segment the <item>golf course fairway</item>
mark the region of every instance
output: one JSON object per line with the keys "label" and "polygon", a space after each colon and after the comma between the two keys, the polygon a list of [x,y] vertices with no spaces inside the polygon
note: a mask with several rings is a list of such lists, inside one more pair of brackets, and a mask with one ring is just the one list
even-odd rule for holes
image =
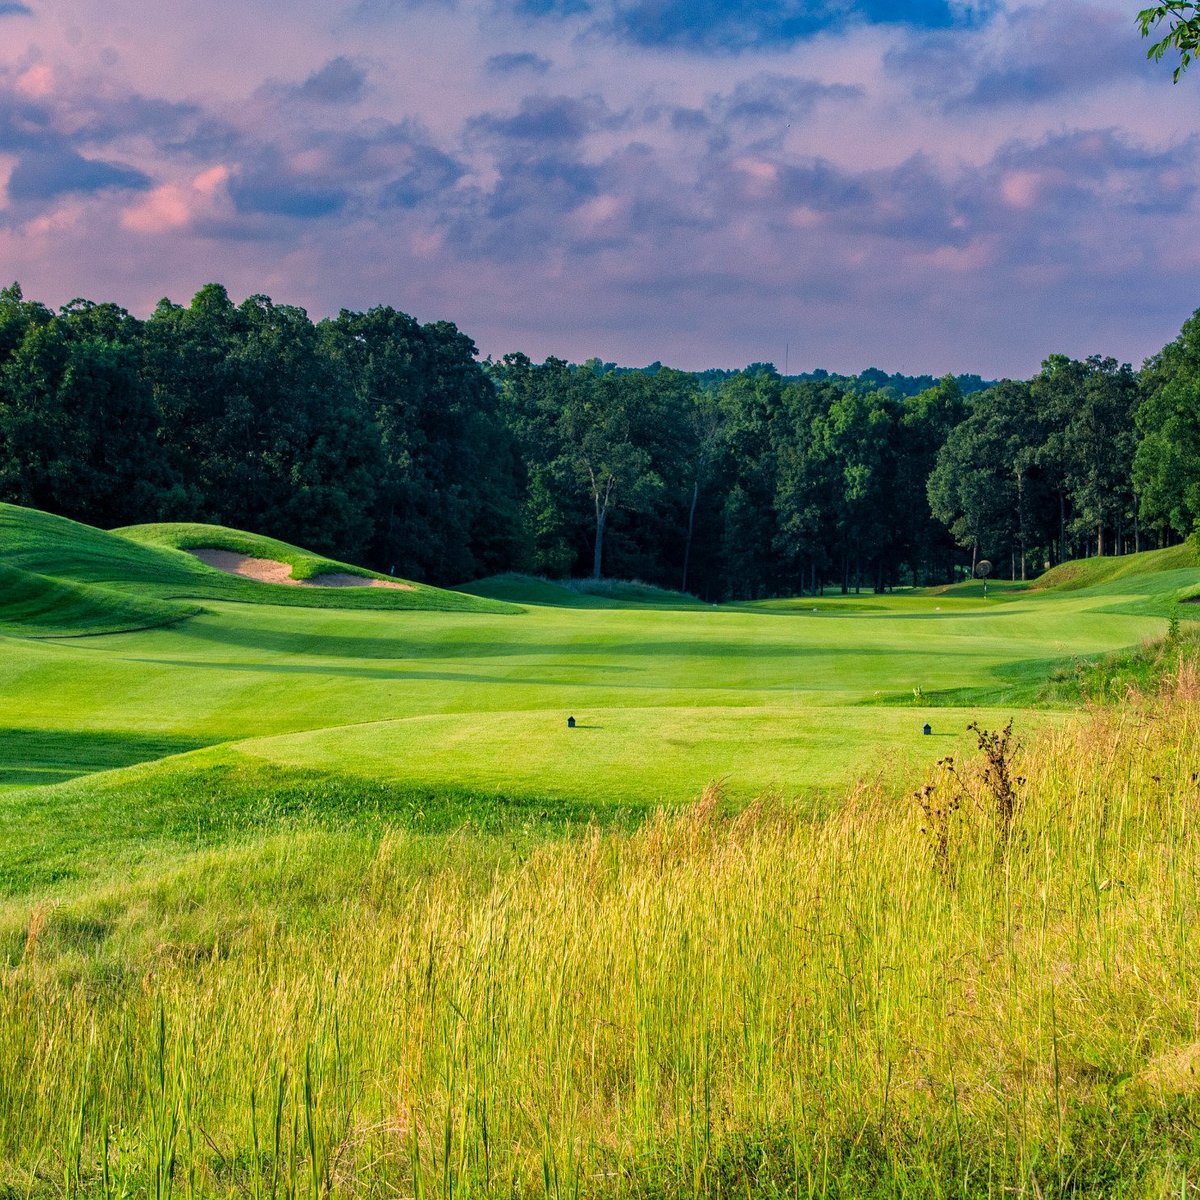
{"label": "golf course fairway", "polygon": [[233,578],[200,564],[185,547],[221,545],[283,559],[313,572],[341,567],[270,540],[205,526],[142,526],[121,536],[5,505],[0,567],[19,572],[24,596],[41,580],[52,605],[35,613],[1,613],[0,685],[4,698],[0,788],[11,791],[150,763],[164,775],[241,762],[383,782],[416,794],[451,793],[547,805],[648,807],[686,802],[715,780],[734,802],[769,793],[800,799],[869,779],[910,780],[935,760],[969,745],[968,723],[997,727],[1012,717],[1021,733],[1064,715],[1043,694],[1046,676],[1072,659],[1117,651],[1163,634],[1170,606],[1200,582],[1187,548],[1063,569],[1064,587],[965,584],[951,589],[710,606],[685,596],[630,585],[579,589],[515,576],[486,581],[466,591],[291,588]]}

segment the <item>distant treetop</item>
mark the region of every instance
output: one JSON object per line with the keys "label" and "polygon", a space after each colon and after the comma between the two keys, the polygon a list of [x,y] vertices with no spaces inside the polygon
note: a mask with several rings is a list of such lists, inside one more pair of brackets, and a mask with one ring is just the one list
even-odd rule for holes
{"label": "distant treetop", "polygon": [[[857,391],[876,391],[888,388],[900,399],[915,396],[937,385],[943,376],[924,375],[914,376],[897,373],[890,374],[876,367],[869,367],[856,375],[841,375],[819,367],[811,371],[781,376],[773,362],[754,362],[741,369],[711,368],[688,373],[702,390],[714,391],[725,381],[739,375],[756,376],[764,374],[792,382],[826,382]],[[653,376],[665,368],[659,360],[643,368],[621,367],[592,358],[580,365],[599,373],[641,373]],[[984,380],[978,373],[953,376],[964,396],[984,390],[996,382]]]}

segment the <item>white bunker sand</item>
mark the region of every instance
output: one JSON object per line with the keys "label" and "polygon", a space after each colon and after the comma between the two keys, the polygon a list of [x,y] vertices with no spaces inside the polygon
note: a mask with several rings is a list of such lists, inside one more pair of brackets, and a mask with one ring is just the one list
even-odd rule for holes
{"label": "white bunker sand", "polygon": [[187,551],[207,565],[224,572],[261,582],[306,587],[378,587],[413,591],[412,584],[360,576],[344,572],[323,573],[304,580],[293,578],[290,564],[273,560],[254,557],[215,548],[194,548]]}

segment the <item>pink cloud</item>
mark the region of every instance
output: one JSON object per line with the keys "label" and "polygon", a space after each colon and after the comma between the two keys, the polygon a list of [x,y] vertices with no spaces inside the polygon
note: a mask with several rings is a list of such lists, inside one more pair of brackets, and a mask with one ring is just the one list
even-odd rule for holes
{"label": "pink cloud", "polygon": [[1037,171],[1020,170],[1008,172],[1003,178],[1001,184],[1001,194],[1006,203],[1017,209],[1030,209],[1036,204],[1041,187],[1042,177]]}
{"label": "pink cloud", "polygon": [[186,226],[192,215],[188,195],[183,188],[173,185],[163,185],[147,193],[138,203],[125,209],[121,215],[121,224],[124,228],[139,233],[156,234]]}
{"label": "pink cloud", "polygon": [[135,203],[125,208],[120,215],[120,223],[123,228],[135,233],[155,235],[181,229],[189,225],[197,216],[210,214],[223,186],[230,176],[229,168],[220,164],[199,173],[186,185],[167,184],[154,188]]}
{"label": "pink cloud", "polygon": [[25,96],[34,99],[43,99],[50,96],[54,92],[55,82],[54,73],[50,67],[43,63],[37,63],[27,68],[17,76],[15,83],[16,90]]}

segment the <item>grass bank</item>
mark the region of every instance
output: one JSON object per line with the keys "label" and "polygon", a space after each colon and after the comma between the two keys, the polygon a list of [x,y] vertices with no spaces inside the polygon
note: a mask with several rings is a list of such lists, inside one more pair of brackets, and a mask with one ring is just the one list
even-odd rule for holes
{"label": "grass bank", "polygon": [[287,562],[297,579],[308,579],[327,572],[356,574],[368,578],[384,578],[362,568],[330,560],[276,540],[222,527],[187,524],[146,525],[108,532],[41,511],[0,503],[0,565],[43,576],[63,584],[102,586],[101,595],[111,591],[124,592],[147,604],[168,600],[223,599],[248,604],[343,610],[478,612],[515,613],[521,611],[514,606],[418,583],[406,583],[406,589],[294,587],[242,578],[208,567],[186,550],[201,546]]}
{"label": "grass bank", "polygon": [[1197,839],[1200,685],[1192,669],[1178,665],[1160,690],[1041,734],[1028,751],[947,765],[909,802],[864,789],[819,822],[767,800],[725,817],[715,796],[636,828],[529,846],[465,830],[438,838],[400,829],[266,831],[156,864],[154,872],[61,893],[53,903],[7,900],[0,913],[0,1176],[18,1196],[864,1196],[1179,1196],[1200,1185],[1200,1032],[1194,965],[1200,955],[1200,843]]}
{"label": "grass bank", "polygon": [[78,637],[152,628],[178,622],[201,611],[196,605],[138,597],[104,587],[56,580],[0,563],[0,634],[27,637]]}

